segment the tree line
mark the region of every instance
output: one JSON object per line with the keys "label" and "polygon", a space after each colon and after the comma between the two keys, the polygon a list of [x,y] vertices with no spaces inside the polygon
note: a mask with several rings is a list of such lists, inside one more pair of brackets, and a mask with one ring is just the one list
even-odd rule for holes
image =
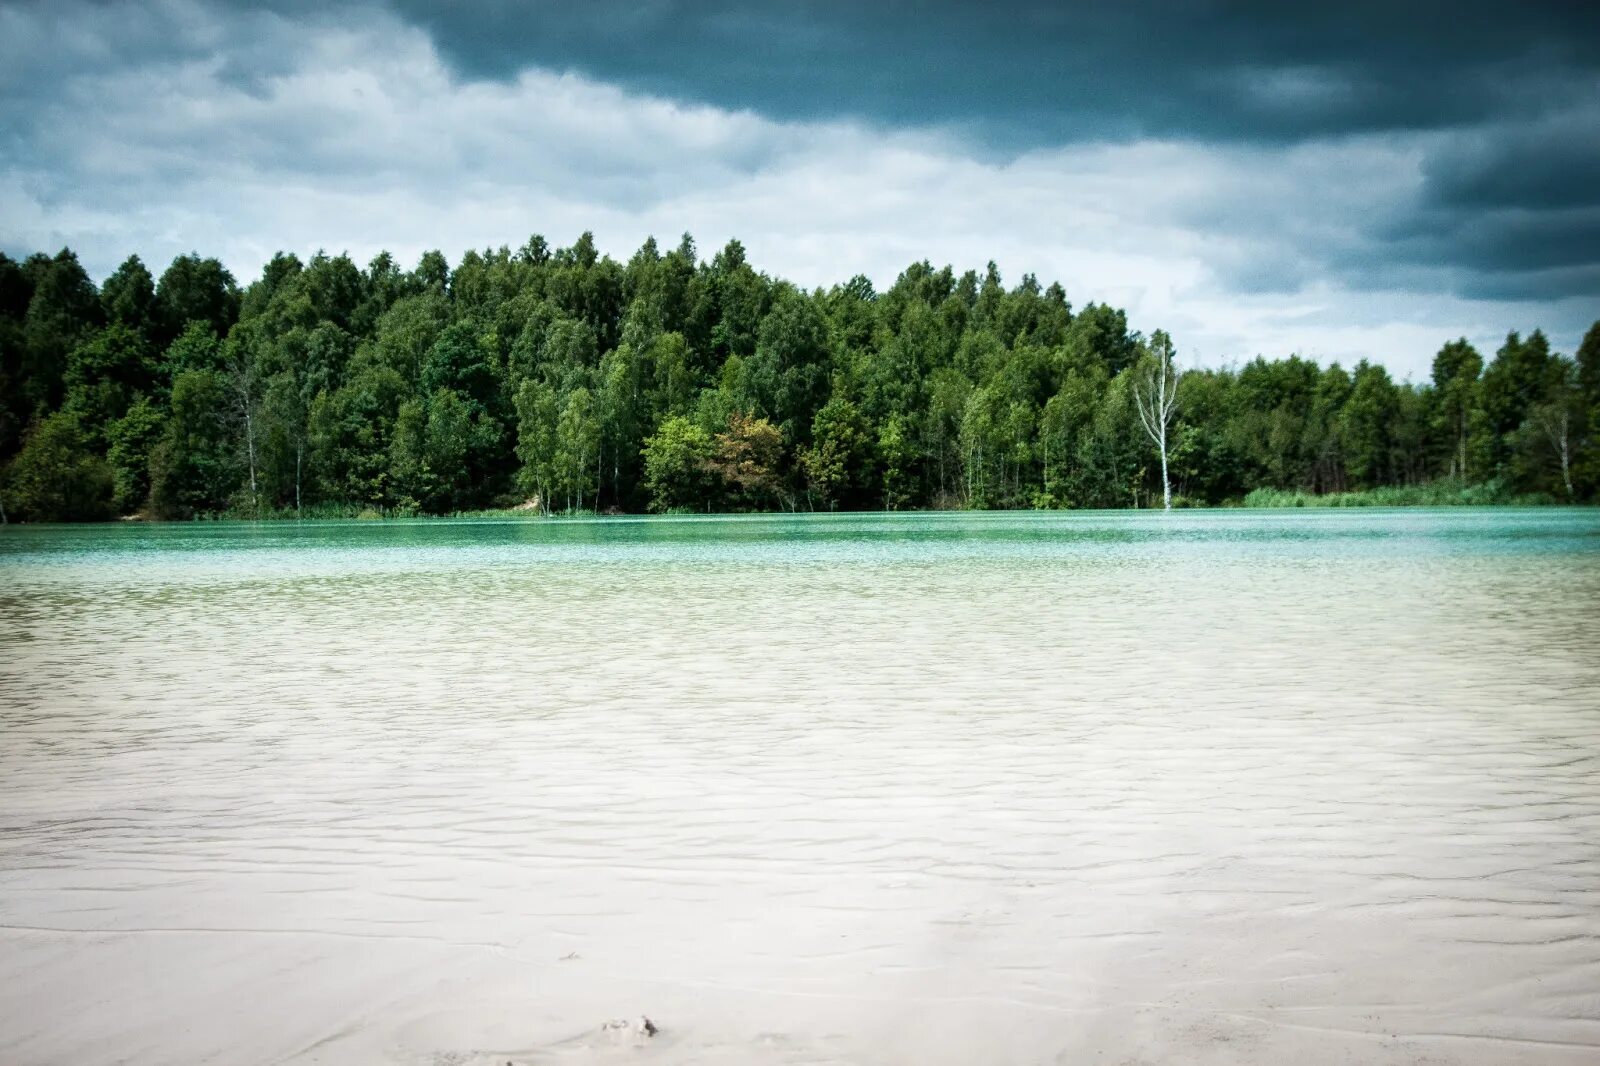
{"label": "tree line", "polygon": [[435,250],[408,271],[382,253],[363,269],[346,256],[279,254],[243,289],[217,259],[180,255],[157,277],[134,255],[97,287],[70,250],[0,262],[0,502],[11,520],[90,520],[137,513],[163,518],[334,513],[340,509],[439,514],[520,505],[556,511],[1134,507],[1172,496],[1179,505],[1230,503],[1259,488],[1325,493],[1448,480],[1563,502],[1594,500],[1600,487],[1600,322],[1572,358],[1553,351],[1544,333],[1514,334],[1488,359],[1463,339],[1443,345],[1424,383],[1396,382],[1379,362],[1324,366],[1297,356],[1175,374],[1170,338],[1131,331],[1124,311],[1096,302],[1075,310],[1062,288],[1027,275],[1008,289],[993,263],[982,273],[914,263],[883,293],[864,277],[810,292],[754,269],[737,240],[703,261],[689,235],[665,253],[652,238],[624,263],[600,254],[588,233],[564,249],[535,236],[520,248],[468,252],[454,268]]}

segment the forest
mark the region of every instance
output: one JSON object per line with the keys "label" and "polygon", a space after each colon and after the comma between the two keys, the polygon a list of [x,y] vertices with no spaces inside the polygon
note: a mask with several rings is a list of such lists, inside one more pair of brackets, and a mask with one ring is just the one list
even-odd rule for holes
{"label": "forest", "polygon": [[[536,236],[519,248],[467,252],[454,268],[435,250],[406,270],[385,252],[362,268],[346,256],[278,254],[243,288],[217,259],[180,255],[157,277],[134,255],[97,287],[71,251],[0,259],[0,501],[6,521],[447,514],[517,507],[549,513],[948,508],[1114,508],[1162,505],[1162,460],[1138,411],[1139,387],[1172,340],[1131,330],[1125,312],[1093,301],[1075,310],[1062,287],[1026,275],[1008,289],[993,262],[984,273],[913,263],[882,293],[864,276],[811,292],[754,269],[737,240],[703,261],[689,235],[665,253],[652,238],[624,263],[600,254],[590,233],[561,249]],[[1431,487],[1448,497],[1496,502],[1589,502],[1600,489],[1600,322],[1571,357],[1554,351],[1543,332],[1514,333],[1488,358],[1462,339],[1441,346],[1426,382],[1396,382],[1379,361],[1327,366],[1296,356],[1184,371],[1176,384],[1167,456],[1175,506],[1309,499],[1388,488]]]}

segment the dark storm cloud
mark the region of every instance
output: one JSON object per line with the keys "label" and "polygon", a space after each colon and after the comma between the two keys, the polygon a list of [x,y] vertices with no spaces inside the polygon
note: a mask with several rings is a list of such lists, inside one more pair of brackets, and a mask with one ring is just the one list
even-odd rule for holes
{"label": "dark storm cloud", "polygon": [[1500,123],[1445,135],[1442,145],[1429,153],[1422,167],[1423,188],[1409,215],[1379,234],[1401,256],[1415,263],[1442,262],[1462,270],[1459,292],[1476,297],[1527,298],[1529,294],[1600,296],[1600,83],[1589,87],[1588,98],[1536,121]]}
{"label": "dark storm cloud", "polygon": [[1519,127],[1501,131],[1491,137],[1465,137],[1429,158],[1426,174],[1435,201],[1442,206],[1465,211],[1509,208],[1566,209],[1594,204],[1600,185],[1600,106],[1577,121],[1549,124],[1534,128]]}
{"label": "dark storm cloud", "polygon": [[1600,296],[1600,208],[1586,207],[1555,211],[1513,210],[1466,214],[1433,209],[1420,212],[1403,227],[1385,233],[1376,250],[1392,263],[1419,265],[1446,263],[1466,265],[1455,269],[1452,288],[1461,295],[1481,299],[1557,298],[1567,296]]}
{"label": "dark storm cloud", "polygon": [[1356,2],[1335,4],[1167,2],[1147,3],[912,3],[905,0],[786,0],[780,3],[674,0],[585,3],[389,0],[395,10],[430,31],[438,45],[469,77],[508,77],[529,64],[577,71],[640,91],[788,118],[850,116],[884,124],[962,125],[1012,146],[1085,138],[1144,136],[1286,140],[1343,133],[1456,125],[1508,114],[1536,112],[1600,70],[1600,3]]}
{"label": "dark storm cloud", "polygon": [[[1361,254],[1326,257],[1325,266],[1360,286],[1396,273],[1381,264],[1430,262],[1450,272],[1456,291],[1505,295],[1554,286],[1553,296],[1582,292],[1600,268],[1592,211],[1600,201],[1600,3],[1376,2],[1304,5],[1280,2],[1036,3],[786,2],[517,3],[500,0],[446,4],[389,0],[394,10],[426,30],[464,77],[504,78],[531,64],[574,71],[643,92],[791,119],[850,118],[891,128],[909,125],[956,129],[980,153],[1008,154],[1061,143],[1153,137],[1203,143],[1277,145],[1385,133],[1438,134],[1422,164],[1422,185],[1387,218],[1351,217],[1347,224],[1365,237]],[[1311,271],[1251,269],[1238,277],[1250,289],[1297,286]]]}

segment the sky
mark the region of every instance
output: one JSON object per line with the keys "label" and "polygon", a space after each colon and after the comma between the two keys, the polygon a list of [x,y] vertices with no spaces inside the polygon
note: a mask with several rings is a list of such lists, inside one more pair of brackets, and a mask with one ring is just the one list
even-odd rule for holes
{"label": "sky", "polygon": [[562,246],[591,229],[603,251],[623,260],[651,234],[667,245],[689,231],[706,257],[736,236],[758,268],[811,288],[865,274],[883,289],[912,261],[979,269],[993,259],[1010,285],[1027,272],[1063,283],[1072,302],[1125,306],[1136,329],[1171,332],[1185,362],[1211,366],[1296,353],[1325,361],[1370,358],[1421,381],[1442,342],[1463,335],[1491,352],[1510,330],[1541,328],[1567,353],[1600,313],[1600,3],[1365,2],[933,3],[505,0],[219,3],[212,0],[0,0],[0,248],[13,256],[70,245],[98,280],[133,252],[157,269],[181,252],[216,255],[245,283],[275,251],[348,253],[362,263],[384,248],[411,263],[425,250],[519,246],[535,232]]}

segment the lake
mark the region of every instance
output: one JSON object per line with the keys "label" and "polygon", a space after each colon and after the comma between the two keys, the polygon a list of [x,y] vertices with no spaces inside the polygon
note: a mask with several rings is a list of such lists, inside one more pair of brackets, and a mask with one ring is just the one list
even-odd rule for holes
{"label": "lake", "polygon": [[[0,1058],[6,1064],[720,1062],[725,1063],[1593,1063],[1600,1060],[1600,510],[1074,513],[12,527],[0,531]],[[603,1023],[643,1015],[661,1028],[653,1039]]]}

